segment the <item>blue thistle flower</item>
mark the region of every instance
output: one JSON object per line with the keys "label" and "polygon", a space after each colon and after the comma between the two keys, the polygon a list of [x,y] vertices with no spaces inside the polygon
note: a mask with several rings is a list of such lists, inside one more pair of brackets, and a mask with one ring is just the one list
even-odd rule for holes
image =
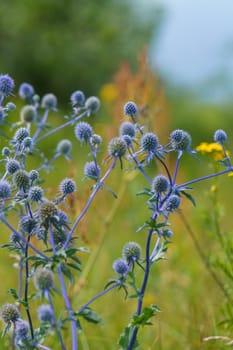
{"label": "blue thistle flower", "polygon": [[29,136],[29,133],[27,129],[23,127],[20,128],[16,131],[14,135],[13,140],[16,145],[19,144],[21,144],[25,138]]}
{"label": "blue thistle flower", "polygon": [[28,83],[25,82],[21,84],[19,88],[19,92],[18,90],[19,96],[23,99],[30,99],[34,94],[34,89],[32,85]]}
{"label": "blue thistle flower", "polygon": [[65,156],[69,156],[69,154],[72,148],[72,144],[70,140],[66,139],[64,139],[60,141],[57,145],[56,152],[59,154],[63,154]]}
{"label": "blue thistle flower", "polygon": [[41,291],[47,291],[52,288],[53,288],[54,284],[54,276],[51,270],[46,269],[44,268],[40,268],[42,269],[37,269],[34,278],[34,283],[36,288]]}
{"label": "blue thistle flower", "polygon": [[102,138],[101,136],[97,134],[93,134],[90,139],[90,142],[92,146],[97,147],[102,143]]}
{"label": "blue thistle flower", "polygon": [[120,136],[127,135],[131,137],[132,138],[136,137],[135,136],[135,128],[133,124],[129,122],[123,122],[120,126],[119,130],[120,134]]}
{"label": "blue thistle flower", "polygon": [[69,219],[66,213],[62,210],[58,210],[57,214],[59,223],[61,225],[67,225],[69,223]]}
{"label": "blue thistle flower", "polygon": [[34,106],[28,105],[24,105],[26,106],[23,106],[20,112],[20,118],[22,122],[30,123],[34,121],[36,117],[36,110]]}
{"label": "blue thistle flower", "polygon": [[13,182],[15,186],[19,189],[21,189],[26,190],[29,186],[29,177],[28,173],[24,170],[17,170],[13,175]]}
{"label": "blue thistle flower", "polygon": [[8,102],[5,107],[7,111],[11,111],[10,112],[16,109],[16,105],[12,102]]}
{"label": "blue thistle flower", "polygon": [[89,110],[90,110],[91,113],[95,113],[99,110],[100,106],[100,101],[97,97],[93,96],[92,96],[88,98],[87,99],[85,103],[85,108]]}
{"label": "blue thistle flower", "polygon": [[155,153],[159,145],[158,138],[155,134],[151,132],[147,132],[142,136],[140,141],[141,149],[142,151]]}
{"label": "blue thistle flower", "polygon": [[21,320],[16,322],[15,332],[17,339],[26,339],[28,336],[29,326],[28,322]]}
{"label": "blue thistle flower", "polygon": [[61,193],[65,196],[72,193],[76,190],[76,185],[74,180],[67,178],[63,180],[62,181],[60,184],[60,189]]}
{"label": "blue thistle flower", "polygon": [[152,191],[153,191],[157,193],[163,193],[167,191],[169,187],[169,181],[167,177],[163,175],[157,175],[152,181]]}
{"label": "blue thistle flower", "polygon": [[72,106],[80,105],[81,107],[84,104],[85,100],[85,96],[83,92],[79,90],[77,90],[72,93],[70,98]]}
{"label": "blue thistle flower", "polygon": [[110,156],[117,158],[117,157],[122,158],[126,153],[127,149],[127,145],[123,137],[114,137],[109,143],[108,148],[108,152]]}
{"label": "blue thistle flower", "polygon": [[80,122],[76,124],[75,129],[75,135],[77,139],[81,142],[88,142],[93,134],[93,130],[89,123],[85,122]]}
{"label": "blue thistle flower", "polygon": [[5,157],[9,157],[10,156],[10,152],[11,152],[9,148],[10,147],[3,147],[2,151],[2,155]]}
{"label": "blue thistle flower", "polygon": [[192,140],[190,134],[187,132],[183,130],[177,129],[178,130],[174,130],[170,135],[170,138],[172,147],[174,150],[183,151],[189,151],[190,149],[191,144]]}
{"label": "blue thistle flower", "polygon": [[127,263],[124,259],[120,258],[119,258],[113,262],[113,265],[112,265],[115,272],[120,275],[125,275],[129,272],[129,268]]}
{"label": "blue thistle flower", "polygon": [[33,171],[32,169],[29,173],[29,179],[32,181],[30,182],[34,182],[38,180],[39,178],[39,172],[38,171],[33,169]]}
{"label": "blue thistle flower", "polygon": [[134,102],[130,101],[128,101],[124,106],[124,114],[130,116],[131,116],[131,117],[136,115],[138,111],[138,107],[137,106]]}
{"label": "blue thistle flower", "polygon": [[12,94],[15,84],[13,79],[7,74],[1,74],[0,77],[0,94],[5,97],[10,96]]}
{"label": "blue thistle flower", "polygon": [[132,143],[132,138],[128,135],[122,135],[122,139],[126,142],[127,146],[130,146]]}
{"label": "blue thistle flower", "polygon": [[57,103],[57,98],[54,94],[50,93],[49,93],[45,95],[44,95],[41,102],[41,107],[49,110],[53,110],[56,111]]}
{"label": "blue thistle flower", "polygon": [[36,202],[40,202],[42,200],[44,192],[42,188],[39,186],[34,186],[30,188],[28,192],[28,197],[31,201]]}
{"label": "blue thistle flower", "polygon": [[214,136],[214,141],[217,143],[221,144],[221,145],[225,143],[227,140],[227,135],[225,131],[221,129],[219,129],[215,131]]}
{"label": "blue thistle flower", "polygon": [[20,315],[18,308],[13,304],[7,303],[2,306],[0,310],[0,318],[7,324],[8,324],[12,322],[14,323],[19,319]]}
{"label": "blue thistle flower", "polygon": [[179,208],[181,200],[180,196],[174,194],[169,197],[167,201],[167,205],[166,209],[171,212],[174,211],[174,210]]}
{"label": "blue thistle flower", "polygon": [[41,322],[45,322],[52,323],[54,318],[54,314],[52,309],[50,305],[46,305],[44,304],[39,307],[37,311],[38,317]]}
{"label": "blue thistle flower", "polygon": [[100,167],[93,161],[89,162],[88,161],[85,165],[84,169],[84,173],[85,177],[92,178],[90,179],[98,180],[100,175]]}
{"label": "blue thistle flower", "polygon": [[9,174],[13,174],[20,169],[20,164],[17,160],[13,159],[9,159],[6,163],[6,170]]}
{"label": "blue thistle flower", "polygon": [[125,260],[129,263],[132,261],[139,261],[141,257],[141,248],[139,244],[135,242],[129,242],[125,244],[122,251],[122,255]]}
{"label": "blue thistle flower", "polygon": [[0,180],[0,198],[4,199],[8,198],[11,194],[11,191],[10,186],[8,182],[4,180]]}

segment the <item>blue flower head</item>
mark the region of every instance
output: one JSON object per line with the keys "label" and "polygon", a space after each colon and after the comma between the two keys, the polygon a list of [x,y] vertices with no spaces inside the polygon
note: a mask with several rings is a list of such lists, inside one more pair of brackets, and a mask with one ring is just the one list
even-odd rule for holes
{"label": "blue flower head", "polygon": [[108,148],[108,152],[110,156],[117,158],[117,157],[122,158],[126,153],[127,149],[127,145],[123,137],[114,137],[109,143]]}
{"label": "blue flower head", "polygon": [[131,116],[131,117],[136,115],[138,111],[138,107],[137,106],[134,102],[130,101],[128,101],[124,106],[124,114],[130,116]]}
{"label": "blue flower head", "polygon": [[214,136],[214,140],[216,143],[223,144],[227,141],[227,135],[225,131],[221,129],[219,129],[215,131]]}
{"label": "blue flower head", "polygon": [[44,95],[41,102],[41,107],[49,110],[55,110],[56,112],[57,102],[57,98],[54,94],[50,93],[49,93],[45,95]]}
{"label": "blue flower head", "polygon": [[20,169],[20,164],[17,160],[13,159],[8,159],[8,161],[6,163],[6,170],[9,174],[13,174],[18,170]]}
{"label": "blue flower head", "polygon": [[16,145],[22,143],[25,138],[29,136],[29,133],[27,129],[22,127],[20,128],[16,131],[14,135],[13,140],[16,144]]}
{"label": "blue flower head", "polygon": [[26,106],[23,106],[20,112],[20,118],[22,122],[30,123],[34,121],[36,117],[36,110],[33,106],[29,105],[24,105]]}
{"label": "blue flower head", "polygon": [[41,305],[38,309],[37,311],[39,320],[42,322],[46,322],[50,323],[52,322],[54,318],[54,314],[52,309],[50,305]]}
{"label": "blue flower head", "polygon": [[85,165],[84,169],[84,173],[85,177],[92,178],[90,179],[98,180],[100,175],[100,167],[93,161],[89,162],[88,161]]}
{"label": "blue flower head", "polygon": [[47,291],[52,288],[53,288],[54,284],[54,276],[51,270],[45,269],[46,268],[42,268],[37,270],[34,278],[34,283],[36,288],[41,291]]}
{"label": "blue flower head", "polygon": [[69,159],[70,157],[70,153],[72,148],[72,144],[70,140],[66,139],[64,139],[60,141],[57,145],[56,151],[58,154],[62,154],[67,158]]}
{"label": "blue flower head", "polygon": [[15,333],[17,338],[20,339],[26,339],[28,336],[29,326],[28,322],[21,320],[20,320],[16,322]]}
{"label": "blue flower head", "polygon": [[132,138],[136,137],[135,136],[135,128],[133,124],[129,122],[123,122],[120,126],[119,132],[120,130],[120,136],[127,135],[131,137]]}
{"label": "blue flower head", "polygon": [[190,149],[191,144],[192,140],[190,134],[187,132],[183,130],[177,129],[178,130],[174,130],[170,135],[171,144],[173,149],[179,151],[189,151]]}
{"label": "blue flower head", "polygon": [[71,103],[73,107],[77,105],[82,106],[83,106],[83,105],[85,101],[85,96],[83,92],[79,90],[76,91],[72,93],[70,98],[71,102]]}
{"label": "blue flower head", "polygon": [[129,242],[125,244],[122,251],[122,255],[125,260],[129,263],[132,261],[139,261],[141,257],[141,248],[139,244],[135,242]]}
{"label": "blue flower head", "polygon": [[100,106],[100,101],[97,97],[93,96],[92,96],[88,98],[87,99],[85,103],[85,108],[89,110],[91,113],[95,113],[99,110]]}
{"label": "blue flower head", "polygon": [[169,181],[167,177],[163,175],[157,175],[152,181],[152,191],[158,193],[163,193],[167,191],[169,187]]}
{"label": "blue flower head", "polygon": [[23,99],[30,99],[34,94],[34,89],[32,85],[25,82],[21,84],[19,88],[19,92],[18,92],[20,97]]}
{"label": "blue flower head", "polygon": [[125,275],[129,272],[129,268],[127,263],[126,260],[122,259],[123,258],[119,258],[113,262],[113,268],[116,273],[120,275]]}
{"label": "blue flower head", "polygon": [[2,306],[0,310],[0,318],[7,324],[11,323],[11,322],[15,323],[19,319],[20,315],[18,308],[13,304],[11,304],[7,303]]}
{"label": "blue flower head", "polygon": [[173,194],[175,195],[172,195],[168,198],[167,203],[167,210],[171,212],[174,211],[174,210],[179,208],[180,204],[181,201],[180,196]]}
{"label": "blue flower head", "polygon": [[142,136],[140,141],[141,149],[141,150],[146,152],[150,152],[154,153],[158,147],[159,145],[158,138],[155,134],[151,132],[147,132]]}
{"label": "blue flower head", "polygon": [[77,139],[81,142],[88,142],[90,139],[93,133],[93,130],[89,123],[85,122],[80,122],[76,124],[75,129],[75,135]]}
{"label": "blue flower head", "polygon": [[1,74],[0,77],[0,95],[4,96],[5,97],[10,96],[12,94],[15,84],[13,79],[7,74]]}
{"label": "blue flower head", "polygon": [[4,199],[8,198],[11,194],[11,191],[9,183],[5,180],[0,180],[0,198]]}
{"label": "blue flower head", "polygon": [[76,185],[74,181],[74,180],[67,178],[63,180],[62,181],[60,184],[60,189],[61,193],[65,196],[72,193],[76,190]]}
{"label": "blue flower head", "polygon": [[44,192],[42,188],[39,186],[34,186],[30,187],[30,188],[28,192],[28,197],[31,201],[36,202],[40,202],[42,200]]}

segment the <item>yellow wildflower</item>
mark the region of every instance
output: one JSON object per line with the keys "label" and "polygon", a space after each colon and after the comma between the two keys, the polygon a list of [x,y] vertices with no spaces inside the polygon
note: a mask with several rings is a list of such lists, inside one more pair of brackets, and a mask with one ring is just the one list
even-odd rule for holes
{"label": "yellow wildflower", "polygon": [[[212,143],[203,142],[195,148],[195,149],[203,154],[211,154],[211,155],[214,160],[223,160],[225,157],[222,147],[220,144],[214,142]],[[229,156],[231,152],[227,151],[226,151],[226,155]]]}
{"label": "yellow wildflower", "polygon": [[102,85],[100,92],[100,97],[103,102],[105,102],[110,103],[114,101],[117,96],[117,90],[114,84],[109,83]]}

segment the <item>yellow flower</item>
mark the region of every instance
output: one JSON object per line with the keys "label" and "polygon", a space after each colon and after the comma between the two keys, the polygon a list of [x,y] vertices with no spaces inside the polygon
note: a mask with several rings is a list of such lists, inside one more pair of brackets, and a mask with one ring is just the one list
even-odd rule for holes
{"label": "yellow flower", "polygon": [[100,91],[100,97],[103,102],[112,103],[110,102],[114,101],[117,95],[117,90],[114,84],[108,83],[103,85]]}
{"label": "yellow flower", "polygon": [[[195,149],[203,154],[211,154],[212,158],[215,160],[223,160],[225,157],[222,146],[220,144],[216,143],[211,143],[203,142],[198,146]],[[231,152],[227,151],[226,151],[226,155],[229,156]]]}

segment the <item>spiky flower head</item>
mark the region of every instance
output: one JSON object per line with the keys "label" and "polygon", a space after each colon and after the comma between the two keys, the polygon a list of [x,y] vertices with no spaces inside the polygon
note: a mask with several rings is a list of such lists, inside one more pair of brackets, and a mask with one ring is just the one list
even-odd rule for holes
{"label": "spiky flower head", "polygon": [[32,169],[29,173],[29,177],[31,181],[32,182],[33,182],[39,179],[39,172],[38,171],[33,169],[33,171]]}
{"label": "spiky flower head", "polygon": [[90,110],[91,113],[95,113],[99,110],[100,106],[100,101],[97,97],[93,96],[92,96],[88,98],[87,97],[85,104],[85,108]]}
{"label": "spiky flower head", "polygon": [[28,336],[29,326],[28,322],[21,320],[16,322],[15,333],[17,338],[20,339],[26,339]]}
{"label": "spiky flower head", "polygon": [[27,215],[23,216],[22,216],[19,223],[19,226],[21,230],[29,234],[31,234],[36,227],[37,223],[36,220],[31,217]]}
{"label": "spiky flower head", "polygon": [[113,262],[113,265],[112,265],[115,272],[120,275],[125,275],[129,272],[129,268],[127,263],[126,260],[122,259],[123,258],[119,258]]}
{"label": "spiky flower head", "polygon": [[169,186],[169,181],[167,177],[163,175],[157,175],[152,181],[152,191],[156,192],[157,193],[163,193],[167,191]]}
{"label": "spiky flower head", "polygon": [[56,149],[57,153],[67,155],[69,154],[72,148],[72,144],[70,140],[66,139],[61,140],[57,145],[57,148]]}
{"label": "spiky flower head", "polygon": [[28,189],[29,185],[29,180],[30,182],[29,175],[25,170],[17,170],[13,175],[13,182],[15,186],[19,189],[23,189],[24,190]]}
{"label": "spiky flower head", "polygon": [[39,216],[42,222],[47,223],[49,220],[54,219],[55,216],[57,216],[58,210],[56,206],[53,202],[49,201],[45,201],[40,205],[39,212]]}
{"label": "spiky flower head", "polygon": [[34,121],[36,117],[36,108],[31,105],[27,105],[23,106],[20,112],[20,118],[22,122],[30,123]]}
{"label": "spiky flower head", "polygon": [[219,129],[215,131],[214,136],[214,141],[217,143],[221,144],[221,145],[225,143],[227,140],[227,135],[225,131],[221,129]]}
{"label": "spiky flower head", "polygon": [[18,90],[19,96],[23,99],[27,99],[25,98],[30,99],[34,94],[34,89],[32,85],[28,83],[25,82],[21,84],[19,88],[19,92]]}
{"label": "spiky flower head", "polygon": [[44,192],[42,188],[39,186],[33,186],[32,188],[31,186],[28,192],[28,197],[31,201],[36,202],[40,202],[42,200]]}
{"label": "spiky flower head", "polygon": [[41,291],[47,291],[52,288],[53,288],[54,284],[54,276],[51,270],[46,269],[44,268],[40,268],[42,269],[37,269],[36,272],[34,279],[34,283],[36,288]]}
{"label": "spiky flower head", "polygon": [[95,147],[99,146],[102,142],[103,141],[101,136],[97,134],[93,134],[90,139],[90,141],[91,145]]}
{"label": "spiky flower head", "polygon": [[98,180],[100,175],[100,167],[93,161],[89,162],[88,161],[85,165],[84,170],[84,175],[89,178],[96,180]]}
{"label": "spiky flower head", "polygon": [[13,79],[7,74],[1,74],[0,77],[0,95],[4,96],[5,97],[10,96],[12,94],[15,84]]}
{"label": "spiky flower head", "polygon": [[46,304],[44,304],[39,307],[37,311],[38,317],[41,322],[46,322],[50,323],[52,322],[54,318],[54,314],[52,309],[50,305]]}
{"label": "spiky flower head", "polygon": [[130,101],[128,101],[124,106],[124,114],[130,116],[134,116],[136,115],[138,111],[138,107],[137,106],[134,102]]}
{"label": "spiky flower head", "polygon": [[172,195],[168,198],[167,203],[167,210],[173,212],[171,211],[175,211],[174,210],[179,208],[180,204],[181,201],[180,196],[173,194],[175,195]]}
{"label": "spiky flower head", "polygon": [[13,174],[18,170],[20,169],[20,164],[17,160],[13,159],[9,159],[6,163],[6,170],[9,174]]}
{"label": "spiky flower head", "polygon": [[32,150],[34,145],[33,140],[32,138],[28,136],[29,137],[26,137],[23,141],[22,145],[25,150],[30,151]]}
{"label": "spiky flower head", "polygon": [[56,110],[57,104],[57,98],[53,93],[49,93],[45,95],[44,95],[41,102],[41,107],[49,110]]}
{"label": "spiky flower head", "polygon": [[18,308],[13,304],[7,303],[2,306],[0,310],[0,318],[7,324],[8,324],[12,322],[14,323],[19,319],[20,315]]}
{"label": "spiky flower head", "polygon": [[170,135],[171,144],[174,150],[182,151],[186,151],[190,149],[191,144],[192,140],[190,134],[187,132],[183,130],[177,129],[178,130],[174,130]]}
{"label": "spiky flower head", "polygon": [[60,184],[60,189],[61,193],[65,196],[72,193],[76,190],[76,186],[75,181],[69,178],[65,178]]}
{"label": "spiky flower head", "polygon": [[77,139],[81,142],[88,142],[90,139],[93,133],[93,130],[90,124],[86,122],[80,122],[76,124],[75,129],[75,135]]}
{"label": "spiky flower head", "polygon": [[11,194],[11,191],[9,183],[5,180],[0,180],[0,198],[4,199],[8,198]]}
{"label": "spiky flower head", "polygon": [[147,132],[141,137],[140,141],[141,149],[146,152],[155,152],[159,144],[157,135],[151,132]]}
{"label": "spiky flower head", "polygon": [[122,251],[122,255],[125,260],[129,263],[132,261],[136,261],[140,260],[141,256],[141,248],[139,244],[135,242],[129,242],[125,244]]}
{"label": "spiky flower head", "polygon": [[132,143],[132,138],[128,135],[123,135],[122,137],[125,142],[126,142],[127,146],[130,146]]}
{"label": "spiky flower head", "polygon": [[16,105],[12,102],[8,102],[5,107],[7,111],[11,111],[10,112],[16,109]]}
{"label": "spiky flower head", "polygon": [[132,123],[128,122],[123,122],[120,126],[119,130],[120,134],[120,136],[127,135],[131,137],[132,138],[136,137],[135,136],[135,127]]}
{"label": "spiky flower head", "polygon": [[77,90],[72,93],[70,98],[72,106],[80,105],[81,107],[84,104],[85,100],[85,96],[83,92],[79,90]]}
{"label": "spiky flower head", "polygon": [[60,225],[67,225],[69,223],[69,219],[67,214],[62,210],[58,210],[57,217],[58,215],[58,220]]}
{"label": "spiky flower head", "polygon": [[108,151],[109,155],[116,158],[119,157],[119,158],[123,157],[126,153],[127,149],[127,145],[125,141],[122,137],[115,137],[109,142],[108,147]]}
{"label": "spiky flower head", "polygon": [[19,128],[15,133],[13,139],[17,146],[18,143],[21,144],[25,138],[29,136],[29,133],[27,129],[23,127]]}
{"label": "spiky flower head", "polygon": [[3,147],[2,152],[2,156],[7,157],[9,157],[11,152],[9,148],[10,147]]}

